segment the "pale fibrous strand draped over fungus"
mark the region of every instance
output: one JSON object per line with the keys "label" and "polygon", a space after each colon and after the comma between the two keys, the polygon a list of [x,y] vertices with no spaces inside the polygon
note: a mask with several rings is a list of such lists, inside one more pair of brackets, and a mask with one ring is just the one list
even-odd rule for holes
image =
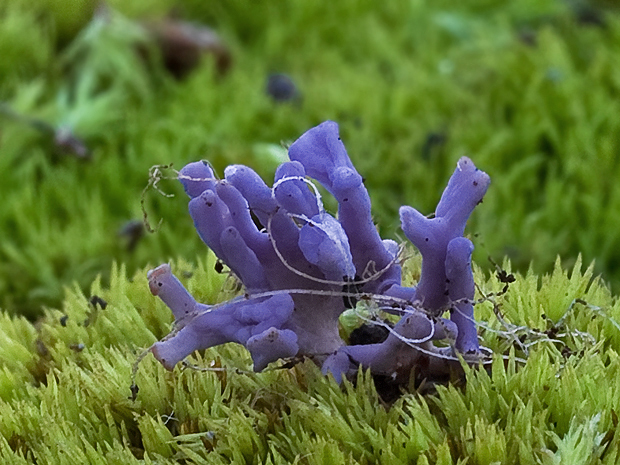
{"label": "pale fibrous strand draped over fungus", "polygon": [[[164,264],[147,273],[151,291],[168,305],[176,318],[173,333],[151,347],[152,354],[169,370],[194,351],[230,342],[242,343],[251,354],[256,372],[262,370],[272,361],[305,355],[320,364],[324,373],[331,373],[339,382],[362,367],[397,380],[407,380],[411,369],[423,366],[432,373],[445,373],[459,353],[474,360],[480,351],[473,313],[474,285],[471,264],[472,242],[463,236],[468,217],[486,193],[490,180],[487,174],[477,169],[469,158],[461,157],[432,218],[406,205],[399,210],[404,234],[422,254],[422,273],[416,287],[402,286],[398,243],[381,238],[372,219],[370,197],[339,136],[338,124],[329,120],[306,132],[288,148],[290,160],[279,166],[271,188],[250,168],[239,164],[226,167],[224,179],[217,179],[207,162],[190,163],[181,170],[178,177],[190,199],[189,212],[203,241],[245,286],[244,295],[214,306],[198,303]],[[382,343],[346,345],[339,333],[339,316],[359,299],[374,302],[379,309],[400,317]],[[334,216],[324,210],[320,194],[311,180],[317,181],[338,201],[338,213]]]}

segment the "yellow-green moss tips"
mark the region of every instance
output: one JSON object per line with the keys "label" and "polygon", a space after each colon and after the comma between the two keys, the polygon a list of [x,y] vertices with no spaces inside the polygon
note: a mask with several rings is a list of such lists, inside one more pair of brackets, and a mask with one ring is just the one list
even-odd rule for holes
{"label": "yellow-green moss tips", "polygon": [[[129,279],[123,268],[114,267],[109,288],[96,281],[87,295],[75,288],[68,290],[62,309],[49,309],[35,326],[22,319],[3,316],[0,327],[3,342],[0,357],[0,460],[6,464],[37,463],[99,463],[316,463],[443,463],[517,464],[554,463],[616,463],[618,458],[617,413],[620,409],[620,305],[600,281],[592,278],[592,267],[582,272],[580,263],[568,274],[558,265],[550,276],[518,275],[506,293],[493,298],[506,324],[497,321],[491,300],[476,306],[476,320],[489,322],[480,330],[484,344],[496,351],[493,365],[487,369],[467,369],[465,386],[438,386],[435,393],[405,392],[391,407],[383,404],[368,373],[359,373],[355,386],[347,382],[341,387],[310,363],[252,374],[250,357],[239,346],[227,345],[192,356],[190,363],[204,369],[178,368],[169,373],[148,354],[141,362],[136,375],[137,397],[132,401],[132,367],[144,349],[167,332],[172,319],[164,305],[149,294],[144,269]],[[180,262],[171,264],[185,285],[206,302],[220,301],[224,277],[212,270],[216,260],[210,255],[196,267]],[[481,292],[489,294],[500,291],[504,284],[476,269],[475,278]],[[105,310],[88,302],[93,294],[108,302]]]}

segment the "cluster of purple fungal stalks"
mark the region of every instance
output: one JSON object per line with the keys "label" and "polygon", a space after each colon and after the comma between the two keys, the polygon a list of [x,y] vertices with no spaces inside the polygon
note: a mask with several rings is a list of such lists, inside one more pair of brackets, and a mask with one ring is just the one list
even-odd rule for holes
{"label": "cluster of purple fungal stalks", "polygon": [[[432,218],[406,205],[399,209],[403,232],[422,254],[422,274],[416,287],[402,287],[398,243],[381,238],[372,220],[370,198],[360,174],[355,170],[340,139],[337,124],[329,120],[305,133],[289,147],[289,161],[279,165],[271,188],[251,169],[242,165],[229,165],[222,180],[217,179],[207,162],[190,163],[182,169],[178,177],[190,199],[189,210],[200,237],[243,283],[245,294],[222,304],[211,306],[196,302],[165,263],[147,273],[151,292],[161,298],[175,314],[175,328],[169,336],[151,347],[152,354],[169,370],[194,351],[230,342],[242,344],[251,354],[255,371],[262,371],[270,362],[295,357],[309,357],[318,363],[325,374],[331,373],[338,381],[357,372],[360,366],[398,381],[407,380],[412,369],[422,367],[429,373],[445,373],[459,353],[474,360],[480,352],[473,313],[474,285],[471,263],[473,244],[463,236],[467,219],[485,194],[491,180],[466,157],[460,159]],[[374,302],[378,309],[401,317],[381,343],[346,345],[339,333],[339,316],[358,300]],[[323,209],[320,195],[309,178],[316,180],[339,202],[336,218]]]}

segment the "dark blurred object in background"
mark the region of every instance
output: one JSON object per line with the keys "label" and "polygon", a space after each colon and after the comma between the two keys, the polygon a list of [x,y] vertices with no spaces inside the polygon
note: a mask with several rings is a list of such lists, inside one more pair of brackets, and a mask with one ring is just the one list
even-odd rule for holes
{"label": "dark blurred object in background", "polygon": [[203,55],[213,55],[218,73],[223,74],[230,68],[232,61],[230,52],[221,39],[214,31],[207,26],[173,19],[145,24],[146,28],[154,37],[161,51],[163,62],[168,71],[178,79],[183,78],[199,64]]}
{"label": "dark blurred object in background", "polygon": [[4,116],[10,120],[32,128],[42,134],[45,142],[51,144],[51,150],[53,154],[68,155],[73,156],[79,159],[89,159],[91,155],[91,151],[82,138],[77,137],[70,126],[56,126],[46,121],[21,114],[17,112],[4,102],[0,102],[0,115]]}
{"label": "dark blurred object in background", "polygon": [[145,230],[144,224],[142,220],[129,220],[121,226],[118,232],[118,236],[122,238],[126,239],[126,250],[130,253],[134,251],[137,245],[143,236],[144,236]]}
{"label": "dark blurred object in background", "polygon": [[288,75],[280,73],[269,74],[266,86],[266,92],[274,101],[279,102],[296,101],[300,100],[301,95],[292,79]]}
{"label": "dark blurred object in background", "polygon": [[91,155],[90,151],[83,140],[75,136],[70,127],[60,127],[54,131],[54,144],[63,154],[72,155],[81,159],[89,159]]}

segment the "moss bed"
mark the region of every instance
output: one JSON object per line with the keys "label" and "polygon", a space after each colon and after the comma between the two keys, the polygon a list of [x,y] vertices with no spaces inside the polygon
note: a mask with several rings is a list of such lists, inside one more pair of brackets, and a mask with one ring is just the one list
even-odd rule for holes
{"label": "moss bed", "polygon": [[[2,463],[267,463],[504,464],[615,463],[620,462],[617,431],[620,396],[620,308],[617,297],[620,279],[620,99],[620,11],[613,1],[541,0],[396,1],[380,6],[369,0],[264,2],[180,0],[112,0],[103,14],[94,0],[0,0],[0,309],[0,455]],[[414,376],[409,387],[389,397],[366,372],[342,388],[308,362],[277,366],[255,375],[245,350],[231,344],[199,354],[168,373],[148,354],[136,365],[143,351],[170,330],[170,312],[149,293],[145,270],[167,260],[197,299],[214,304],[234,292],[195,233],[172,169],[194,160],[209,159],[220,174],[228,163],[246,163],[268,180],[285,154],[284,147],[309,128],[328,118],[337,121],[353,163],[365,177],[382,236],[400,239],[397,208],[406,203],[430,214],[457,159],[465,154],[492,177],[492,185],[466,230],[476,246],[477,319],[482,343],[494,353],[490,362],[446,383],[423,383]],[[215,29],[231,60],[225,71],[209,53],[180,80],[167,70],[148,28],[171,13]],[[296,99],[278,103],[264,91],[271,73],[286,73],[297,86]],[[416,280],[419,260],[412,250],[409,280]],[[75,144],[63,152],[58,135],[69,134]],[[516,277],[506,290],[499,275]]]}

